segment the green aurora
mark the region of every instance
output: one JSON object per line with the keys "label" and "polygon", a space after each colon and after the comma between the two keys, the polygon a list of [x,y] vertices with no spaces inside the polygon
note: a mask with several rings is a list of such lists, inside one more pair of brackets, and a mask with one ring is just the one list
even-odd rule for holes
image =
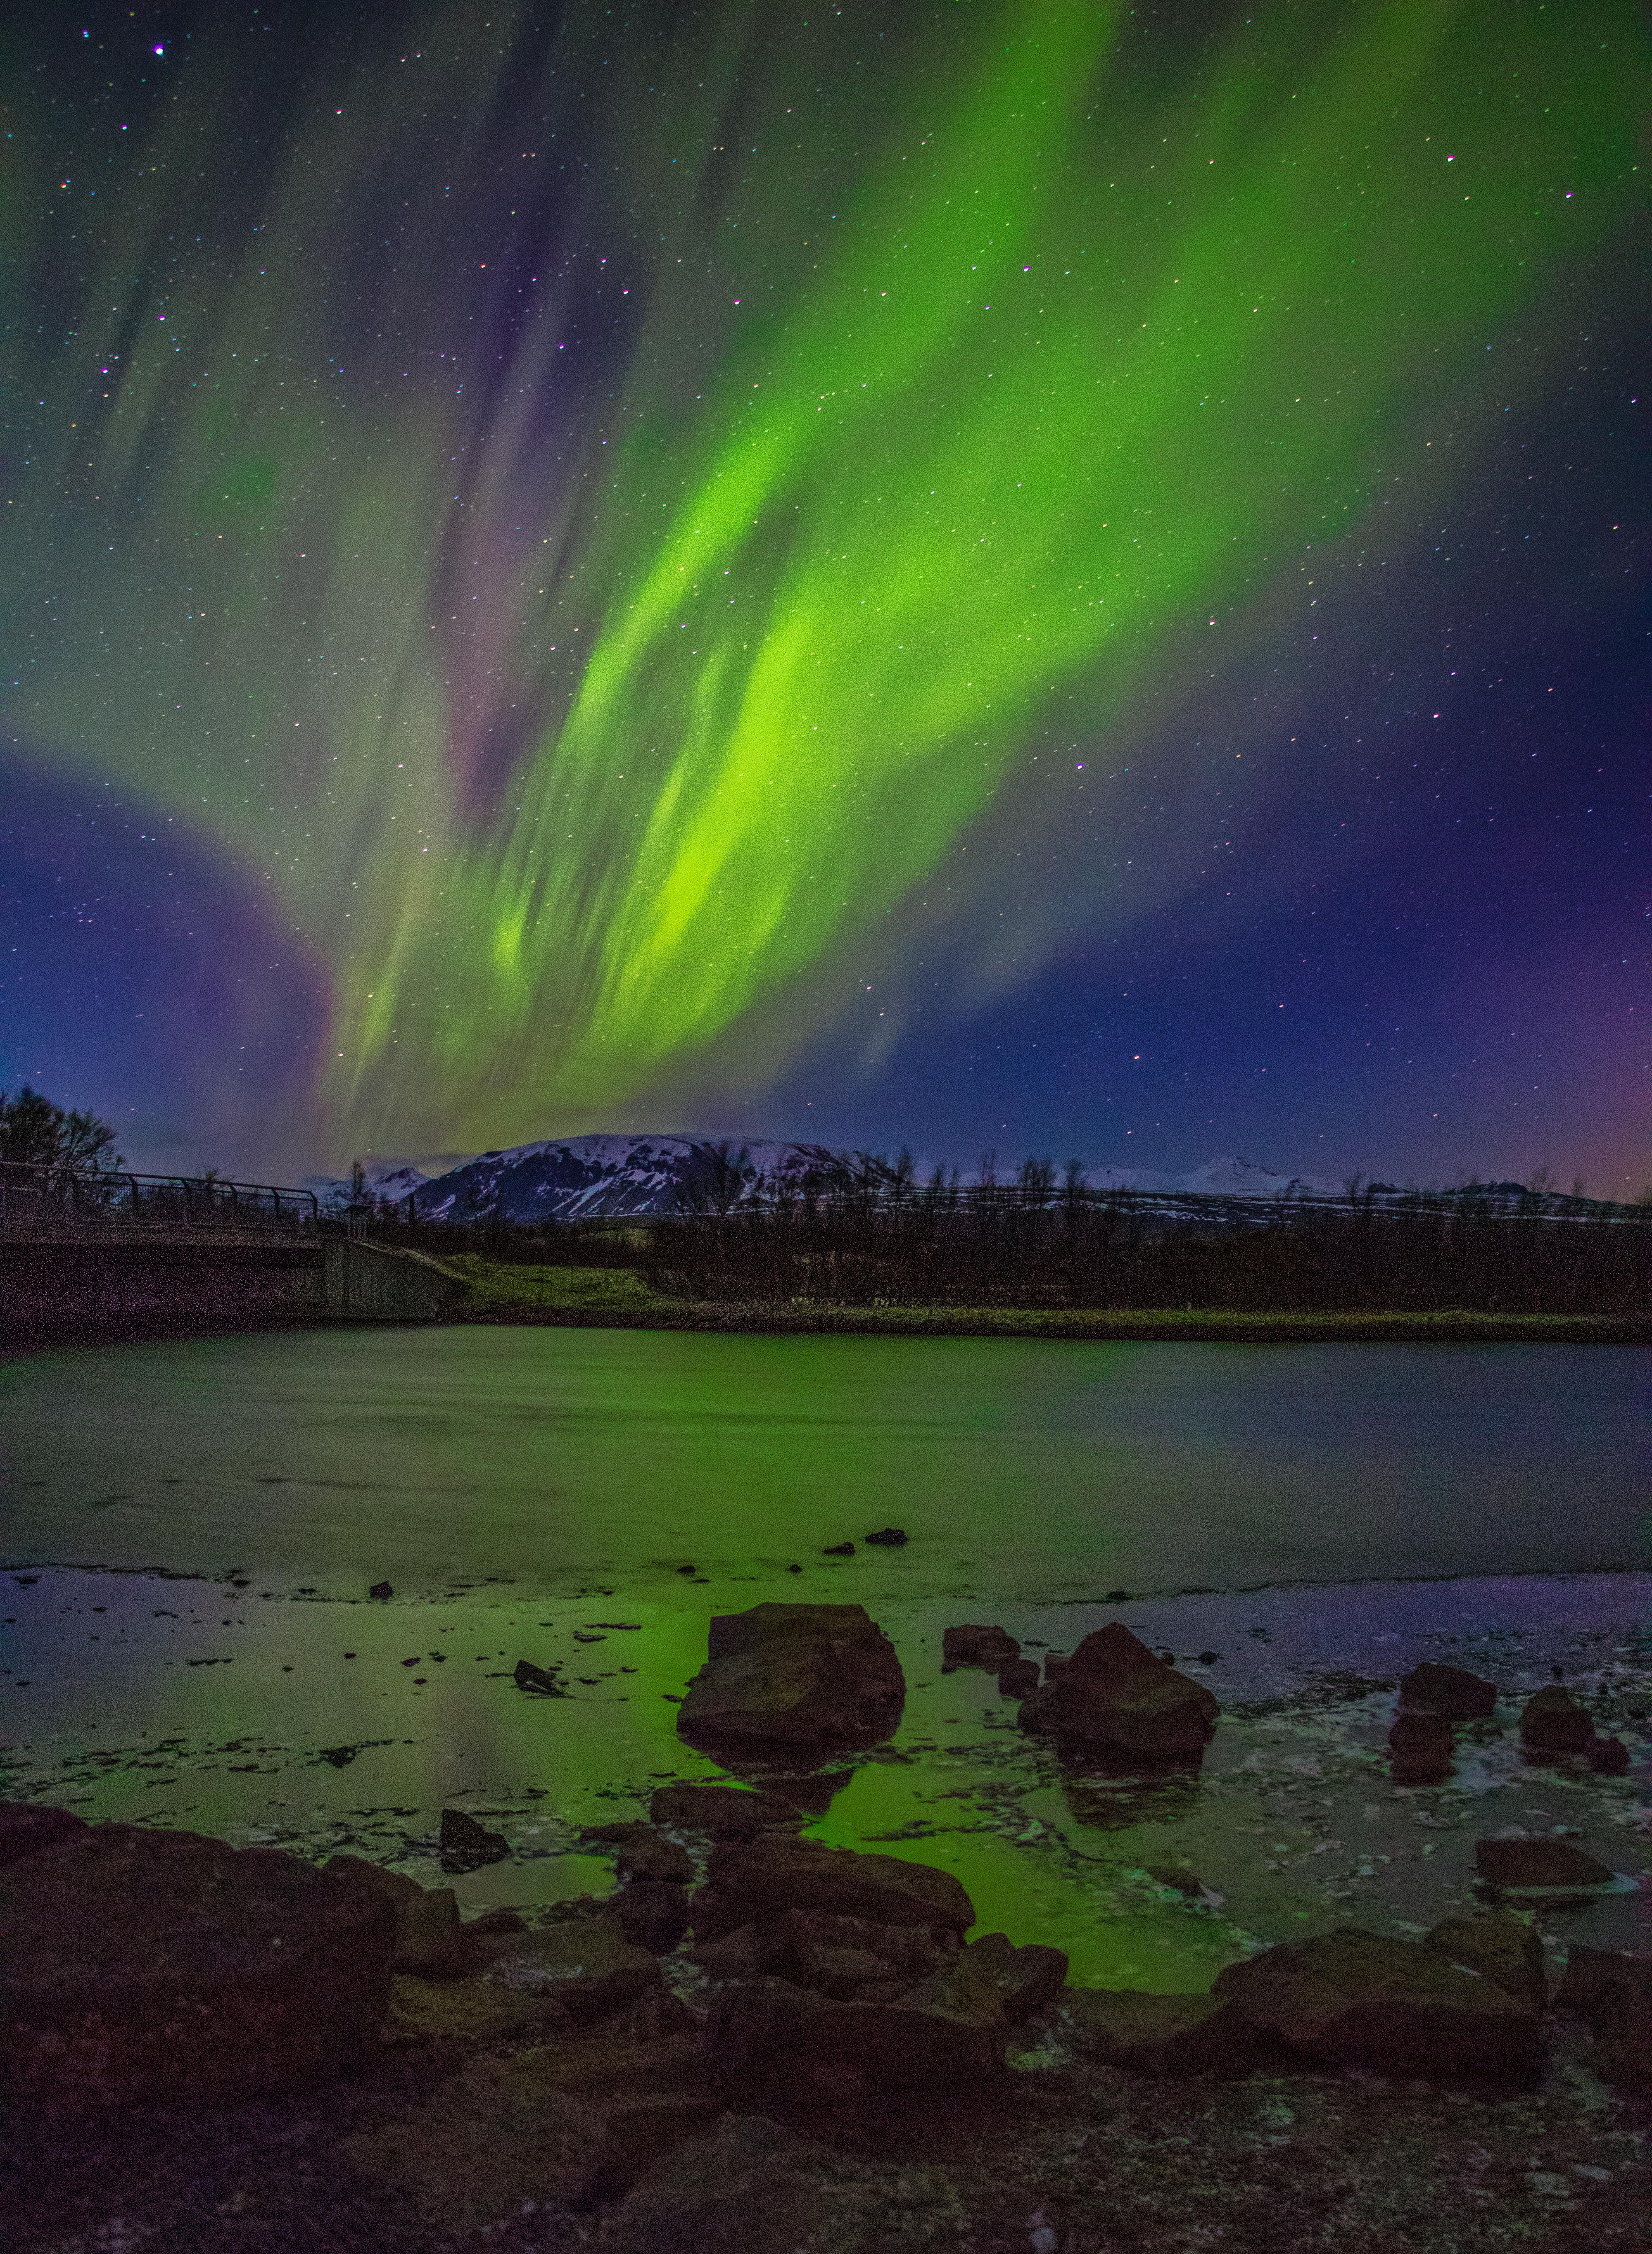
{"label": "green aurora", "polygon": [[[403,52],[318,57],[255,194],[238,157],[231,57],[179,82],[111,178],[86,160],[64,172],[57,205],[12,196],[5,251],[14,283],[54,264],[59,333],[7,345],[13,395],[38,403],[11,494],[6,608],[31,622],[7,716],[60,772],[129,785],[261,886],[331,980],[335,1017],[316,1113],[331,1147],[473,1147],[637,1116],[709,1060],[758,1087],[833,1011],[886,919],[939,875],[969,904],[963,847],[1055,739],[1127,747],[1143,693],[1232,662],[1316,579],[1354,600],[1374,550],[1472,469],[1474,437],[1553,377],[1550,292],[1607,246],[1623,216],[1634,127],[1621,9],[1409,4],[1296,7],[1166,55],[1141,49],[1120,6],[958,6],[948,38],[896,42],[875,86],[834,63],[831,31],[733,8],[615,44],[581,20],[531,58],[543,130],[516,150],[530,12],[433,10]],[[569,257],[528,238],[574,133],[611,159],[576,192],[584,264],[608,259],[617,339],[571,373]],[[13,180],[46,179],[65,151],[19,103]],[[1092,919],[1125,912],[1098,878]]]}

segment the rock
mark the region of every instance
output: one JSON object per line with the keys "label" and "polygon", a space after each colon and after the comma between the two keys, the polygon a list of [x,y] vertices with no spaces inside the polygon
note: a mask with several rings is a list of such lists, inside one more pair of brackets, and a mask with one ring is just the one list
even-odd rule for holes
{"label": "rock", "polygon": [[1453,1722],[1488,1717],[1495,1711],[1496,1685],[1463,1669],[1424,1661],[1403,1677],[1399,1687],[1403,1706],[1432,1712]]}
{"label": "rock", "polygon": [[513,1680],[518,1689],[545,1696],[565,1697],[572,1695],[556,1679],[554,1675],[524,1658],[517,1661],[513,1672]]}
{"label": "rock", "polygon": [[825,1556],[834,1557],[847,1557],[854,1555],[854,1545],[853,1542],[846,1541],[841,1543],[826,1547],[820,1553]]}
{"label": "rock", "polygon": [[503,1986],[484,1975],[437,1978],[402,1974],[394,1980],[385,2039],[391,2043],[441,2042],[466,2046],[572,2029],[572,2020],[554,1997]]}
{"label": "rock", "polygon": [[108,1824],[82,1830],[10,1866],[0,1876],[0,1927],[6,1942],[0,1970],[0,2096],[68,2110],[142,2103],[230,2104],[329,2081],[375,2052],[389,1997],[396,1914],[382,1894],[270,1849],[234,1849],[192,1834]]}
{"label": "rock", "polygon": [[1493,1981],[1540,2013],[1547,2007],[1548,1995],[1541,1938],[1535,1928],[1507,1912],[1499,1911],[1446,1919],[1429,1930],[1423,1945],[1439,1951],[1453,1962]]}
{"label": "rock", "polygon": [[465,1870],[505,1859],[511,1853],[508,1843],[502,1835],[490,1831],[464,1812],[452,1808],[442,1810],[440,1830],[441,1859],[445,1869]]}
{"label": "rock", "polygon": [[1411,1710],[1402,1707],[1389,1732],[1392,1778],[1396,1783],[1412,1785],[1432,1784],[1445,1781],[1453,1772],[1453,1733],[1451,1722],[1442,1715],[1428,1710]]}
{"label": "rock", "polygon": [[688,1930],[691,1916],[689,1896],[684,1886],[645,1878],[625,1884],[611,1902],[611,1912],[629,1942],[658,1956],[673,1949]]}
{"label": "rock", "polygon": [[1558,2008],[1576,2012],[1589,2024],[1596,2038],[1595,2064],[1603,2079],[1643,2090],[1652,2090],[1652,1956],[1575,1947],[1571,1951],[1556,1999]]}
{"label": "rock", "polygon": [[892,1925],[855,1916],[792,1909],[778,1919],[749,1927],[755,1970],[778,1975],[843,2000],[861,1995],[869,1987],[902,1994],[959,1953],[955,1936],[922,1925]]}
{"label": "rock", "polygon": [[1208,1891],[1199,1875],[1188,1865],[1152,1864],[1144,1866],[1147,1876],[1158,1885],[1173,1888],[1188,1900],[1198,1900]]}
{"label": "rock", "polygon": [[965,1667],[980,1668],[994,1673],[1020,1661],[1021,1650],[1019,1642],[1000,1627],[967,1624],[944,1628],[943,1638],[943,1670]]}
{"label": "rock", "polygon": [[1257,2028],[1231,2002],[1211,1995],[1162,1995],[1140,1992],[1068,1988],[1062,1996],[1061,2027],[1077,2048],[1120,2069],[1161,2077],[1181,2077],[1203,2073],[1241,2075],[1254,2063],[1258,2045]]}
{"label": "rock", "polygon": [[1347,1926],[1299,1943],[1280,1944],[1219,1973],[1212,1993],[1232,2005],[1257,2028],[1307,2057],[1405,2076],[1465,2075],[1498,2081],[1530,2080],[1540,2062],[1539,2019],[1534,2009],[1496,1983],[1462,1969],[1438,1950]]}
{"label": "rock", "polygon": [[704,1832],[716,1838],[753,1838],[764,1830],[797,1821],[797,1810],[784,1801],[761,1792],[715,1785],[673,1784],[660,1787],[653,1793],[650,1805],[651,1821],[659,1827]]}
{"label": "rock", "polygon": [[1084,1745],[1113,1746],[1129,1754],[1154,1759],[1199,1758],[1214,1732],[1220,1709],[1209,1690],[1168,1665],[1120,1624],[1113,1623],[1087,1636],[1066,1661],[1053,1654],[1045,1662],[1046,1684],[1021,1706],[1021,1726]]}
{"label": "rock", "polygon": [[1523,1742],[1535,1752],[1587,1752],[1594,1738],[1594,1724],[1586,1711],[1562,1687],[1551,1684],[1537,1692],[1527,1701],[1521,1716],[1520,1731]]}
{"label": "rock", "polygon": [[373,1585],[369,1588],[368,1594],[371,1599],[380,1601],[388,1601],[394,1594],[392,1585],[387,1580]]}
{"label": "rock", "polygon": [[684,1847],[661,1836],[659,1830],[648,1824],[632,1822],[587,1827],[581,1834],[582,1839],[615,1847],[616,1866],[621,1880],[653,1880],[680,1886],[691,1883],[695,1874],[694,1859]]}
{"label": "rock", "polygon": [[995,2007],[971,2012],[907,1998],[882,2001],[837,2001],[785,1979],[765,1978],[723,1988],[713,2007],[708,2032],[714,2070],[721,2094],[791,2110],[819,2091],[852,2099],[867,2089],[881,2093],[904,2090],[936,2095],[973,2089],[1002,2068],[1010,2023]]}
{"label": "rock", "polygon": [[1475,1853],[1478,1873],[1488,1884],[1500,1888],[1571,1890],[1611,1884],[1615,1873],[1563,1838],[1483,1838],[1476,1842]]}
{"label": "rock", "polygon": [[769,1963],[772,1928],[760,1928],[754,1921],[715,1938],[704,1937],[696,1930],[692,1945],[692,1955],[710,1978],[716,1981],[755,1979],[770,1970],[782,1969]]}
{"label": "rock", "polygon": [[988,1935],[953,1953],[907,1994],[908,2003],[932,2006],[973,2018],[994,2012],[1014,2024],[1035,2015],[1062,1992],[1070,1961],[1063,1951],[1041,1944],[1013,1945],[1004,1934]]}
{"label": "rock", "polygon": [[859,1918],[873,1923],[949,1931],[960,1936],[974,1921],[973,1907],[960,1883],[948,1873],[904,1858],[826,1847],[816,1842],[777,1833],[749,1844],[726,1842],[712,1850],[708,1883],[694,1898],[694,1931],[698,1940],[715,1940],[747,1923],[770,1922],[792,1910]]}
{"label": "rock", "polygon": [[1629,1767],[1629,1756],[1628,1749],[1617,1737],[1596,1737],[1588,1748],[1591,1768],[1597,1774],[1621,1775],[1627,1774]]}
{"label": "rock", "polygon": [[898,1724],[904,1700],[904,1677],[893,1647],[861,1606],[768,1603],[740,1614],[714,1616],[710,1624],[708,1662],[691,1683],[678,1712],[678,1729],[689,1740],[758,1752],[868,1746],[887,1738]]}
{"label": "rock", "polygon": [[581,2025],[612,2012],[660,1985],[660,1969],[655,1954],[631,1940],[611,1905],[598,1910],[585,1910],[540,1927],[525,1943],[507,1949],[496,1958],[490,1977],[505,1987],[554,1998]]}
{"label": "rock", "polygon": [[868,1545],[893,1547],[904,1546],[909,1537],[903,1530],[890,1527],[868,1534],[863,1538]]}
{"label": "rock", "polygon": [[338,1875],[375,1891],[392,1906],[396,1922],[393,1968],[395,1972],[437,1978],[467,1970],[470,1963],[457,1897],[451,1888],[426,1889],[412,1878],[348,1854],[333,1856],[324,1867],[327,1873]]}
{"label": "rock", "polygon": [[696,2043],[692,2068],[673,2058],[676,2079],[650,2072],[638,2046],[629,2046],[621,2063],[607,2058],[600,2044],[576,2042],[511,2057],[475,2059],[423,2104],[383,2129],[346,2140],[345,2154],[358,2172],[409,2198],[429,2229],[446,2234],[470,2233],[519,2212],[527,2200],[585,2206],[621,2188],[682,2137],[708,2125],[713,2117]]}
{"label": "rock", "polygon": [[27,1802],[0,1801],[0,1868],[13,1863],[39,1850],[79,1835],[87,1828],[84,1821],[66,1809]]}
{"label": "rock", "polygon": [[727,2115],[706,2132],[683,2144],[642,2176],[609,2219],[603,2244],[624,2254],[867,2254],[896,2243],[914,2247],[941,2243],[924,2225],[926,2209],[943,2218],[956,2206],[956,2194],[926,2171],[906,2166],[894,2180],[889,2171],[796,2135],[770,2118]]}
{"label": "rock", "polygon": [[1023,1658],[1019,1658],[999,1670],[996,1685],[1000,1695],[1021,1700],[1031,1696],[1039,1687],[1040,1671],[1036,1662]]}

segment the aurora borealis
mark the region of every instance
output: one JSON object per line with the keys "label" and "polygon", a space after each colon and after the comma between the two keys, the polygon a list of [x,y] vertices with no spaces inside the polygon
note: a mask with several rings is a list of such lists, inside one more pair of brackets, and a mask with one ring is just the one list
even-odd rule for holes
{"label": "aurora borealis", "polygon": [[0,1070],[104,1111],[138,1160],[293,1168],[370,1150],[428,1155],[617,1125],[829,1136],[965,1158],[986,1143],[1144,1165],[1242,1147],[1287,1171],[1583,1171],[1607,1194],[1645,1180],[1644,679],[1635,616],[1638,407],[1628,379],[1639,20],[1623,5],[958,5],[475,8],[100,10],[7,35],[3,489],[5,897]]}

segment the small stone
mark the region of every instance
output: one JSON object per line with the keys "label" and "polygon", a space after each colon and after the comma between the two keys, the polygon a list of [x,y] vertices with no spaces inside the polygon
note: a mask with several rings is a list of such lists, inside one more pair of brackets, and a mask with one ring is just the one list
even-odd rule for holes
{"label": "small stone", "polygon": [[513,1680],[519,1689],[541,1695],[564,1697],[570,1695],[551,1672],[524,1658],[517,1661],[513,1672]]}
{"label": "small stone", "polygon": [[854,1554],[854,1545],[853,1542],[846,1541],[841,1543],[826,1547],[821,1552],[822,1556],[835,1557],[849,1557]]}
{"label": "small stone", "polygon": [[1592,1717],[1565,1689],[1552,1684],[1536,1693],[1526,1704],[1519,1722],[1522,1740],[1531,1749],[1543,1752],[1587,1752],[1595,1736]]}
{"label": "small stone", "polygon": [[511,1852],[505,1836],[488,1830],[469,1815],[458,1810],[448,1809],[442,1810],[440,1830],[441,1857],[444,1868],[466,1869],[505,1859]]}
{"label": "small stone", "polygon": [[863,1538],[868,1544],[876,1546],[896,1547],[905,1545],[909,1537],[903,1530],[890,1526],[875,1532],[869,1533]]}
{"label": "small stone", "polygon": [[369,1598],[380,1601],[388,1601],[394,1594],[392,1585],[387,1581],[381,1581],[372,1586],[368,1591]]}
{"label": "small stone", "polygon": [[1405,1706],[1431,1711],[1453,1722],[1490,1717],[1496,1703],[1496,1685],[1465,1670],[1425,1661],[1414,1668],[1401,1679],[1400,1692]]}
{"label": "small stone", "polygon": [[1488,1884],[1502,1888],[1568,1891],[1611,1884],[1615,1875],[1610,1869],[1565,1840],[1542,1838],[1483,1838],[1476,1842],[1475,1853],[1479,1874]]}

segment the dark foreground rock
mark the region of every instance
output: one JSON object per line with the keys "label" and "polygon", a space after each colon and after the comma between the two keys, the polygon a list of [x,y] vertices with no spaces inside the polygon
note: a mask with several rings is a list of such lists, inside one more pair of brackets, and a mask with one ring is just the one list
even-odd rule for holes
{"label": "dark foreground rock", "polygon": [[87,1828],[83,1820],[69,1810],[52,1806],[15,1802],[0,1802],[0,1868],[42,1849],[78,1835]]}
{"label": "dark foreground rock", "polygon": [[607,1908],[582,1910],[508,1941],[495,1958],[489,1978],[499,1985],[554,1998],[576,2023],[595,2021],[659,1989],[662,1978],[656,1954],[631,1937],[623,1921]]}
{"label": "dark foreground rock", "polygon": [[436,1977],[462,1973],[471,1961],[456,1896],[452,1888],[425,1888],[410,1877],[348,1854],[332,1857],[324,1867],[325,1873],[366,1887],[388,1902],[396,1922],[393,1966],[395,1972]]}
{"label": "dark foreground rock", "polygon": [[443,1810],[440,1821],[440,1851],[443,1869],[464,1871],[507,1858],[511,1849],[504,1835],[491,1831],[465,1812],[450,1808]]}
{"label": "dark foreground rock", "polygon": [[1453,1725],[1444,1715],[1427,1709],[1412,1710],[1402,1707],[1389,1732],[1391,1774],[1397,1784],[1421,1785],[1442,1782],[1453,1774]]}
{"label": "dark foreground rock", "polygon": [[1450,1918],[1439,1922],[1425,1936],[1425,1945],[1512,1993],[1534,2012],[1541,2012],[1547,2006],[1548,1991],[1541,1938],[1535,1926],[1502,1910]]}
{"label": "dark foreground rock", "polygon": [[1121,1624],[1113,1623],[1085,1637],[1069,1659],[1047,1658],[1045,1684],[1021,1706],[1021,1726],[1082,1746],[1102,1747],[1150,1760],[1200,1759],[1214,1732],[1219,1712],[1214,1695],[1152,1651]]}
{"label": "dark foreground rock", "polygon": [[1409,2076],[1467,2077],[1504,2083],[1530,2082],[1540,2062],[1540,2018],[1530,2002],[1455,1962],[1443,1950],[1347,1926],[1302,1942],[1283,1944],[1220,1972],[1211,1992],[1235,2006],[1254,2027],[1300,2055],[1329,2063]]}
{"label": "dark foreground rock", "polygon": [[66,2109],[117,2107],[136,2101],[225,2104],[332,2079],[375,2051],[389,1996],[397,1914],[382,1893],[271,1849],[234,1849],[195,1835],[105,1824],[13,1862],[0,1875],[0,2090],[14,2101]]}
{"label": "dark foreground rock", "polygon": [[889,1736],[899,1722],[904,1702],[904,1678],[893,1646],[861,1606],[770,1604],[737,1614],[714,1617],[709,1626],[708,1662],[691,1684],[677,1712],[678,1731],[691,1742],[759,1758],[782,1753],[812,1759],[830,1749],[870,1746]]}

